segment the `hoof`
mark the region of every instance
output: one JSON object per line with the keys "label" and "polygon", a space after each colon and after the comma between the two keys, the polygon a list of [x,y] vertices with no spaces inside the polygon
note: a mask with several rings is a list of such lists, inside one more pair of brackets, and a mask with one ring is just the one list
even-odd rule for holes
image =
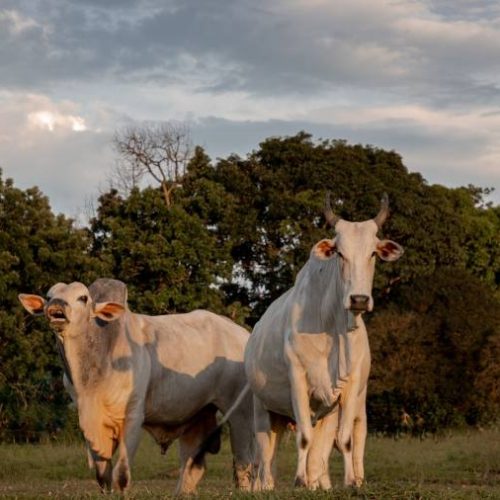
{"label": "hoof", "polygon": [[298,476],[296,478],[295,476],[294,486],[297,487],[307,487],[307,483],[305,479],[305,478]]}

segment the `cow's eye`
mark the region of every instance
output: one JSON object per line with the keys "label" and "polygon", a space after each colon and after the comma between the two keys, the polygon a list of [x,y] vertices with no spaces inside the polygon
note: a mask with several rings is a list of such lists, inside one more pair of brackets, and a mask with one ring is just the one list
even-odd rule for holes
{"label": "cow's eye", "polygon": [[376,257],[377,253],[376,251],[373,251],[371,255],[371,257]]}
{"label": "cow's eye", "polygon": [[81,295],[83,296],[78,297],[78,301],[80,301],[84,303],[85,304],[87,303],[88,299],[89,298],[85,295]]}
{"label": "cow's eye", "polygon": [[344,258],[343,254],[339,251],[337,249],[337,253],[340,258],[344,259]]}

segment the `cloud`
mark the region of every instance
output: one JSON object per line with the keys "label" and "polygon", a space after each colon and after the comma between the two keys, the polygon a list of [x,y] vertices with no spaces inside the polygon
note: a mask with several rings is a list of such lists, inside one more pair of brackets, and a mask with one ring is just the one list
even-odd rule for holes
{"label": "cloud", "polygon": [[16,185],[22,189],[36,185],[49,197],[56,212],[63,212],[80,219],[85,207],[85,199],[95,197],[99,190],[99,186],[104,186],[113,161],[113,154],[111,148],[111,133],[107,131],[92,130],[86,126],[85,118],[78,114],[79,106],[75,103],[67,101],[56,102],[43,95],[5,92],[0,92],[0,150],[1,166],[4,171],[4,177],[13,177]]}
{"label": "cloud", "polygon": [[[479,129],[475,134],[466,134],[458,127],[452,134],[447,127],[431,127],[408,119],[400,120],[396,123],[375,121],[333,120],[329,123],[303,120],[233,121],[208,116],[193,125],[193,140],[205,147],[212,158],[224,157],[232,152],[244,157],[247,153],[257,149],[260,142],[271,136],[291,136],[303,130],[312,134],[314,139],[324,138],[344,139],[353,144],[369,144],[389,150],[394,150],[401,154],[404,163],[410,171],[421,173],[430,184],[437,183],[455,187],[471,184],[483,187],[497,187],[489,199],[495,203],[500,204],[500,171],[498,167],[500,156],[500,143],[489,137],[483,137]],[[227,148],[228,143],[233,146],[229,152]],[[429,121],[434,116],[429,113]],[[482,123],[478,117],[478,124]]]}
{"label": "cloud", "polygon": [[39,27],[38,23],[33,19],[22,15],[18,11],[14,10],[4,9],[6,10],[0,10],[0,23],[6,26],[10,33],[14,35],[18,35],[24,31],[34,27]]}
{"label": "cloud", "polygon": [[500,6],[495,0],[272,0],[109,0],[46,0],[42,3],[30,0],[3,0],[0,11],[0,153],[4,170],[23,186],[38,184],[53,199],[57,209],[74,213],[75,200],[82,206],[85,195],[97,192],[115,159],[109,142],[115,129],[134,120],[187,120],[192,124],[194,140],[204,146],[212,156],[224,156],[234,151],[244,155],[270,135],[281,136],[307,130],[316,137],[340,138],[399,151],[410,169],[422,172],[429,181],[454,185],[471,183],[499,187],[500,101]]}
{"label": "cloud", "polygon": [[[16,85],[46,85],[61,82],[113,78],[147,82],[156,81],[159,87],[172,84],[186,84],[206,92],[249,92],[261,95],[274,95],[278,92],[302,95],[346,87],[378,89],[382,98],[413,96],[426,103],[441,102],[449,94],[449,105],[462,95],[462,105],[475,99],[475,90],[487,87],[498,97],[497,74],[500,63],[500,34],[497,17],[483,18],[479,22],[471,16],[461,19],[444,16],[450,9],[437,9],[438,3],[410,0],[373,2],[368,0],[302,1],[227,0],[105,3],[46,0],[47,7],[22,37],[4,34],[4,42],[21,51],[20,57],[13,61],[12,52],[0,51],[0,61],[8,66],[7,80]],[[16,15],[28,19],[32,11],[22,1]],[[443,91],[435,96],[433,90],[438,84]],[[471,8],[479,2],[467,2]],[[28,54],[27,45],[35,51]]]}

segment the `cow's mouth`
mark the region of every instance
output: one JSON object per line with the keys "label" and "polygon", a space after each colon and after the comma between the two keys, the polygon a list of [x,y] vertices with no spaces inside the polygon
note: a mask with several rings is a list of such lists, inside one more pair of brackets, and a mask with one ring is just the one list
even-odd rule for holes
{"label": "cow's mouth", "polygon": [[368,308],[364,307],[352,307],[348,310],[354,314],[360,314],[368,311]]}
{"label": "cow's mouth", "polygon": [[68,323],[68,318],[67,318],[63,308],[59,306],[50,306],[47,310],[47,316],[49,320],[51,326],[56,327],[60,327]]}

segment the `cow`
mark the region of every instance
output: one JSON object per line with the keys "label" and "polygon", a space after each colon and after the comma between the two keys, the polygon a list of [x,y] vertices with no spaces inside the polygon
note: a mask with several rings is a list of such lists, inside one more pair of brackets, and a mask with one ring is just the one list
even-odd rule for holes
{"label": "cow", "polygon": [[[247,331],[227,318],[202,310],[181,314],[150,316],[131,312],[127,304],[127,287],[119,280],[99,279],[88,288],[80,282],[55,284],[48,292],[47,300],[37,295],[19,294],[19,300],[32,315],[44,315],[55,333],[64,368],[64,384],[77,406],[80,426],[89,448],[89,461],[95,468],[96,478],[103,492],[113,488],[125,492],[131,484],[130,468],[143,428],[152,435],[164,453],[173,440],[178,438],[181,467],[176,494],[194,493],[205,469],[204,455],[192,460],[193,453],[210,434],[216,424],[216,411],[225,413],[237,399],[246,383],[243,362],[243,352],[249,336]],[[250,489],[254,449],[252,397],[249,392],[238,399],[238,407],[229,418],[234,474],[237,485],[242,490]],[[217,454],[221,440],[212,439],[206,451]],[[118,449],[118,459],[113,469],[111,458]]]}
{"label": "cow", "polygon": [[297,276],[293,287],[273,302],[254,327],[245,351],[245,371],[254,396],[254,421],[257,444],[258,469],[253,490],[273,489],[275,481],[274,462],[279,440],[288,421],[295,422],[298,460],[295,484],[312,488],[330,489],[331,485],[328,469],[329,457],[334,443],[344,457],[344,485],[360,486],[364,480],[363,458],[367,430],[366,413],[366,393],[371,360],[367,333],[362,314],[373,309],[372,284],[377,256],[386,261],[394,261],[402,255],[403,248],[391,240],[378,240],[377,233],[388,216],[388,197],[384,194],[379,212],[375,218],[361,222],[349,222],[338,217],[332,212],[328,193],[325,204],[325,218],[335,231],[333,239],[323,239],[313,246],[308,260]]}

